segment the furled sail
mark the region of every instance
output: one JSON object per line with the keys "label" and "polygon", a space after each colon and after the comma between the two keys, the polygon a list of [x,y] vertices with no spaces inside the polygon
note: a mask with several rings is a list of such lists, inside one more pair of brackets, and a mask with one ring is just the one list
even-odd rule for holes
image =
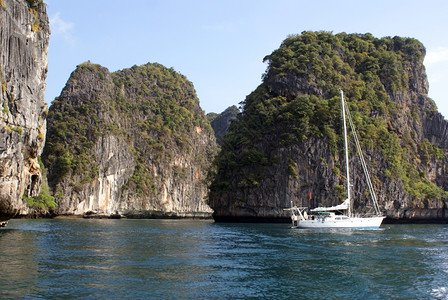
{"label": "furled sail", "polygon": [[318,207],[310,210],[313,212],[328,211],[334,211],[347,210],[349,206],[349,201],[347,198],[344,202],[338,205],[329,207]]}

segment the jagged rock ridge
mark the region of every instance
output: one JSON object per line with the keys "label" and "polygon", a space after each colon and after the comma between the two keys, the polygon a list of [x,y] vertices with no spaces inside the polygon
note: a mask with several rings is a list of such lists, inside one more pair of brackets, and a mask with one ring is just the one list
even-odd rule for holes
{"label": "jagged rock ridge", "polygon": [[207,117],[210,122],[215,134],[216,139],[219,145],[221,140],[227,132],[230,125],[231,121],[235,119],[236,117],[240,112],[238,108],[234,105],[229,107],[221,113],[220,114],[212,113],[207,114]]}
{"label": "jagged rock ridge", "polygon": [[[344,90],[363,147],[383,212],[392,220],[420,220],[446,222],[448,216],[447,205],[447,123],[439,113],[433,101],[428,98],[428,84],[423,63],[425,48],[416,39],[395,37],[376,38],[369,34],[335,34],[324,32],[303,32],[302,34],[288,37],[279,48],[264,59],[270,64],[263,78],[263,83],[245,99],[242,111],[222,141],[222,149],[212,169],[216,174],[210,193],[210,202],[216,220],[258,220],[283,221],[288,219],[288,213],[282,210],[293,203],[300,206],[336,205],[345,198],[342,153],[341,116],[339,89]],[[357,201],[353,204],[358,211],[367,212],[367,188],[361,174],[354,176],[353,190]],[[355,157],[351,161],[352,174],[361,169]]]}
{"label": "jagged rock ridge", "polygon": [[0,7],[0,75],[1,85],[0,102],[1,106],[0,131],[0,221],[11,218],[17,214],[27,214],[30,210],[22,196],[31,197],[38,196],[41,182],[41,174],[38,159],[44,144],[46,129],[46,106],[44,99],[45,82],[47,71],[47,56],[50,32],[48,18],[45,5],[42,1],[2,0]]}
{"label": "jagged rock ridge", "polygon": [[78,66],[71,76],[61,94],[53,103],[49,110],[47,143],[42,157],[49,171],[49,183],[55,194],[59,214],[84,214],[90,211],[100,212],[107,215],[117,212],[134,216],[179,216],[210,215],[211,210],[205,202],[207,192],[205,176],[216,148],[216,144],[212,130],[201,109],[193,85],[183,76],[158,64],[148,64],[110,73],[106,68],[90,63],[85,63]]}

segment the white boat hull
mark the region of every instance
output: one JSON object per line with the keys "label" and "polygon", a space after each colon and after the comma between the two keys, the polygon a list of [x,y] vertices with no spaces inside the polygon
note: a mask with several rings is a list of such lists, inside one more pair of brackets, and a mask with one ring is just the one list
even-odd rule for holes
{"label": "white boat hull", "polygon": [[356,218],[358,217],[344,219],[340,220],[331,219],[309,220],[299,220],[291,227],[298,228],[347,228],[370,229],[377,229],[381,226],[382,222],[385,217],[383,215],[378,217],[374,217]]}

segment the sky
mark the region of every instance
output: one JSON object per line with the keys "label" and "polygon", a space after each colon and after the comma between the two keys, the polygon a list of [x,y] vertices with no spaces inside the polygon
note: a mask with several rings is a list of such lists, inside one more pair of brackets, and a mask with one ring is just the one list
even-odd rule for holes
{"label": "sky", "polygon": [[396,36],[416,38],[425,45],[427,53],[424,63],[429,81],[429,94],[444,117],[448,118],[448,101],[445,89],[448,84],[448,1],[444,0],[377,0],[373,1],[295,0],[187,0],[45,0],[50,21],[51,33],[48,60],[46,102],[50,103],[60,94],[70,75],[77,65],[87,61],[102,65],[112,72],[133,66],[157,62],[184,75],[194,84],[202,109],[206,112],[221,112],[231,105],[237,105],[261,83],[261,78],[267,67],[262,58],[276,50],[287,36],[309,30],[353,33],[372,33],[375,37]]}

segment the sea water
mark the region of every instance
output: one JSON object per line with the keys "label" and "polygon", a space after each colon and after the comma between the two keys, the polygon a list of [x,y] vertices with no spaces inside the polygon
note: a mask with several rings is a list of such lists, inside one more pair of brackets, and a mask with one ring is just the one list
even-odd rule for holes
{"label": "sea water", "polygon": [[285,299],[306,297],[312,299],[448,299],[448,225],[387,225],[378,230],[318,230],[290,229],[287,224],[238,224],[188,220],[124,220],[42,219],[38,220],[11,220],[7,227],[0,230],[0,299],[7,299],[122,299],[126,298],[139,299]]}

